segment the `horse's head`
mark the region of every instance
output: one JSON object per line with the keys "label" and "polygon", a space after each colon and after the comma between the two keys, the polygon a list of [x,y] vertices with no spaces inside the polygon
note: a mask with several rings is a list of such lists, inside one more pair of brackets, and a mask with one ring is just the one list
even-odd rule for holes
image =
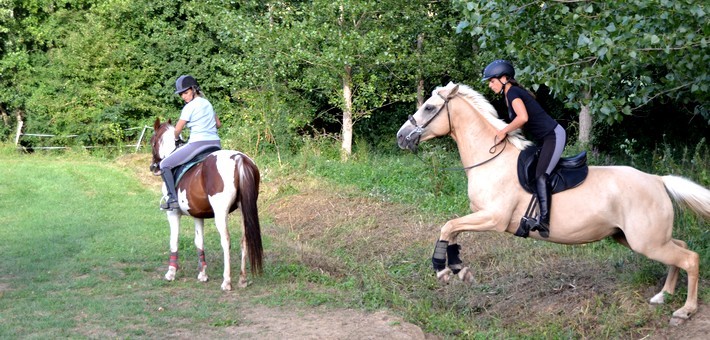
{"label": "horse's head", "polygon": [[150,142],[152,149],[152,161],[150,167],[151,172],[156,176],[161,174],[160,163],[165,157],[175,150],[174,128],[171,124],[171,120],[169,118],[167,122],[161,124],[160,119],[156,118],[153,128],[154,132],[150,140]]}
{"label": "horse's head", "polygon": [[447,86],[438,88],[432,92],[432,96],[424,102],[414,115],[410,115],[407,120],[398,131],[397,136],[397,141],[400,148],[409,150],[416,152],[419,142],[448,134],[452,131],[451,124],[451,112],[449,111],[448,102],[458,94],[459,86],[450,82]]}

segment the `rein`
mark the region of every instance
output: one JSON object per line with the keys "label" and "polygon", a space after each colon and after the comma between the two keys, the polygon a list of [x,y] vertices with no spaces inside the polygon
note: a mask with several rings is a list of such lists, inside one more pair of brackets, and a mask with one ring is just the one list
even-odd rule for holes
{"label": "rein", "polygon": [[[503,146],[500,152],[499,152],[490,158],[486,160],[467,167],[451,167],[440,169],[446,171],[464,171],[472,169],[483,165],[491,161],[496,158],[503,153],[508,143],[504,139],[500,142],[494,142],[495,144],[489,149],[489,153],[494,154],[496,151],[497,146],[503,143]],[[415,155],[423,164],[430,165],[422,159],[416,152]]]}
{"label": "rein", "polygon": [[[444,101],[444,105],[427,121],[423,125],[419,126],[412,115],[408,115],[408,121],[416,127],[407,135],[406,139],[411,140],[413,135],[417,134],[417,139],[426,127],[437,117],[444,107],[446,107],[449,125],[450,129],[449,134],[453,131],[450,114],[449,105],[450,98],[445,98],[439,94],[438,94]],[[503,153],[508,143],[505,137],[502,141],[497,141],[497,137],[494,137],[494,145],[489,149],[489,153],[492,154],[496,153],[497,146],[503,143],[502,150],[490,158],[486,160],[467,167],[455,167],[443,168],[444,171],[466,171],[483,165],[493,160]],[[428,165],[415,151],[414,153],[418,159],[427,165]]]}

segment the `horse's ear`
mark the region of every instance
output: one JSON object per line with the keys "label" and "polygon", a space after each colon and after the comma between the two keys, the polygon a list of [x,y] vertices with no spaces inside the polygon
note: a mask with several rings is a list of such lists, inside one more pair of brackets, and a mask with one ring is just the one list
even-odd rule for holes
{"label": "horse's ear", "polygon": [[457,83],[450,91],[447,97],[447,98],[451,98],[458,94],[459,86]]}
{"label": "horse's ear", "polygon": [[170,117],[167,121],[168,124],[171,125],[172,125]]}
{"label": "horse's ear", "polygon": [[159,118],[155,118],[157,119],[155,120],[153,128],[154,128],[154,131],[157,131],[160,125],[160,120]]}
{"label": "horse's ear", "polygon": [[[449,99],[457,95],[459,87],[459,85],[454,83],[450,82],[446,87],[439,92],[439,95],[444,98]],[[454,86],[451,88],[449,87]]]}

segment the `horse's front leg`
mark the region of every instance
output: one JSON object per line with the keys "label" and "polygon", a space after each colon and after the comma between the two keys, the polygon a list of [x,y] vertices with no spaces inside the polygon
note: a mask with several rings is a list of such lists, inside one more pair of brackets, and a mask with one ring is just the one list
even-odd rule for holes
{"label": "horse's front leg", "polygon": [[500,220],[496,215],[486,211],[478,211],[478,212],[464,216],[460,218],[448,221],[441,229],[439,240],[437,241],[432,259],[433,268],[437,273],[437,279],[443,283],[448,283],[452,275],[456,275],[465,282],[473,282],[473,276],[468,267],[464,266],[463,262],[459,256],[460,246],[456,242],[457,237],[460,232],[467,231],[496,231]]}
{"label": "horse's front leg", "polygon": [[204,245],[204,235],[203,231],[204,227],[204,219],[200,218],[194,218],[195,228],[195,245],[197,250],[198,258],[198,280],[202,282],[208,282],[208,277],[206,273],[207,267],[205,258]]}
{"label": "horse's front leg", "polygon": [[221,244],[223,251],[224,259],[224,263],[223,282],[220,288],[225,291],[231,291],[231,274],[230,267],[231,269],[230,260],[230,237],[229,232],[227,226],[227,213],[221,213],[215,212],[215,223],[219,233],[221,237]]}
{"label": "horse's front leg", "polygon": [[169,281],[173,281],[175,279],[178,268],[178,241],[179,231],[180,213],[177,211],[168,211],[167,216],[170,227],[170,242],[169,240],[170,251],[169,264],[167,273],[165,275],[165,279]]}

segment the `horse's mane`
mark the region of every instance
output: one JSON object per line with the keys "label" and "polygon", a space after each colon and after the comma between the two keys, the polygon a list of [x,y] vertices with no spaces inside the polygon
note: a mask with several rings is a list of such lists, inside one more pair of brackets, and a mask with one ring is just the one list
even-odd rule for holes
{"label": "horse's mane", "polygon": [[[508,125],[508,124],[499,118],[496,110],[484,96],[467,85],[462,84],[458,84],[459,88],[458,93],[475,108],[475,111],[479,112],[489,123],[499,130]],[[523,136],[521,129],[518,129],[508,134],[507,138],[515,147],[521,150],[533,144],[532,143]],[[437,92],[440,88],[434,91]],[[452,85],[450,83],[447,87]]]}

